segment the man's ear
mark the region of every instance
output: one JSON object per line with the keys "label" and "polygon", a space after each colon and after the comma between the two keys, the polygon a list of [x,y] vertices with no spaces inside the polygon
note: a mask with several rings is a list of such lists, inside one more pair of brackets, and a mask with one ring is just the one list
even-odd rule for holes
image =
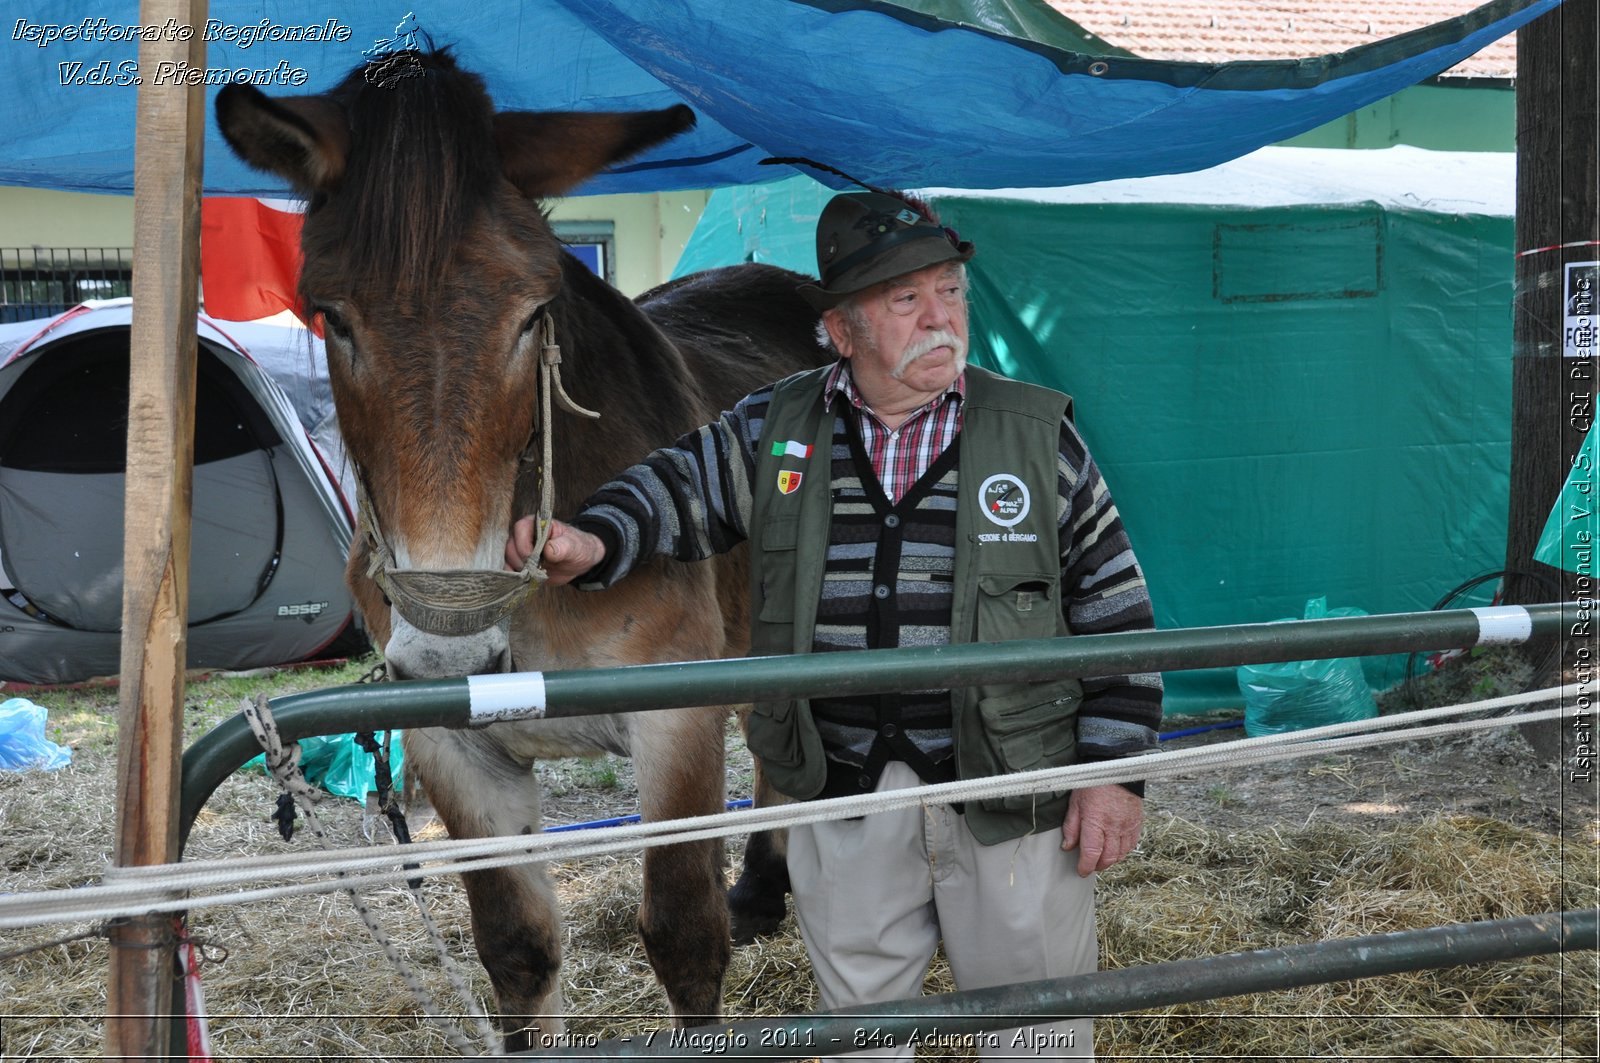
{"label": "man's ear", "polygon": [[821,312],[821,321],[834,347],[843,357],[848,358],[853,354],[853,334],[848,316],[842,309],[835,307]]}

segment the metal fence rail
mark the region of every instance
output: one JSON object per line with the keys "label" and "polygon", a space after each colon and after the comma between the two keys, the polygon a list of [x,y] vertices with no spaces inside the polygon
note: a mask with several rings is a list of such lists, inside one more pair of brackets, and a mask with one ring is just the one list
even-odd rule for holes
{"label": "metal fence rail", "polygon": [[131,296],[132,249],[123,247],[95,247],[51,248],[34,246],[27,248],[0,248],[0,323],[54,316],[86,300]]}
{"label": "metal fence rail", "polygon": [[[1577,605],[1549,604],[1537,606],[1408,613],[909,649],[894,649],[710,661],[347,686],[275,698],[270,703],[282,740],[375,729],[481,725],[499,720],[567,717],[688,706],[731,705],[790,696],[818,697],[1139,672],[1192,669],[1289,660],[1459,648],[1557,637],[1568,629]],[[242,716],[222,722],[184,754],[180,838],[186,836],[206,799],[226,777],[261,751]]]}
{"label": "metal fence rail", "polygon": [[1087,1016],[1110,1015],[1217,998],[1433,968],[1490,962],[1550,953],[1600,949],[1600,910],[1591,909],[1324,941],[1302,945],[1190,959],[844,1009],[788,1019],[751,1020],[642,1037],[509,1055],[574,1060],[629,1056],[714,1056],[720,1060],[827,1056],[855,1050],[906,1044],[910,1038],[980,1033]]}

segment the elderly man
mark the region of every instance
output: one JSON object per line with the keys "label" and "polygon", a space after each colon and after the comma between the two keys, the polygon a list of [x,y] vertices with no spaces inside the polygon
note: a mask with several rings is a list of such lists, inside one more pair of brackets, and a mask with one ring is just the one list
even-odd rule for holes
{"label": "elderly man", "polygon": [[[816,238],[820,280],[799,289],[821,314],[819,333],[839,356],[834,365],[796,375],[746,397],[714,423],[653,454],[596,493],[570,524],[554,524],[541,559],[553,582],[602,589],[656,552],[694,561],[749,540],[753,568],[752,653],[800,653],[1125,631],[1153,626],[1148,593],[1109,492],[1071,421],[1068,397],[969,367],[965,262],[975,253],[918,201],[878,191],[836,195],[822,213]],[[1122,859],[1137,843],[1142,817],[1140,787],[1109,785],[883,813],[791,829],[787,854],[797,917],[827,1009],[916,996],[941,939],[958,986],[975,988],[1093,971],[1098,962],[1093,917],[1093,875]],[[748,728],[749,745],[778,789],[798,799],[848,795],[1138,754],[1151,748],[1162,705],[1159,675],[1125,676],[757,704]],[[1093,1058],[1089,1021],[1080,1020],[980,1037],[985,1056]],[[517,568],[532,549],[532,523],[515,526],[506,559]],[[911,1050],[865,1032],[857,1047],[908,1058]]]}

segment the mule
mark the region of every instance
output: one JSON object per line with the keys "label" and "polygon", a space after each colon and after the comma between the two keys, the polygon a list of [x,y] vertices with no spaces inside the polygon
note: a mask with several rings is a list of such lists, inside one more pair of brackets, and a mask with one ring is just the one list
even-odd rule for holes
{"label": "mule", "polygon": [[[216,98],[217,119],[230,147],[249,165],[285,178],[307,201],[299,293],[305,308],[322,316],[337,414],[377,532],[354,545],[346,576],[395,678],[434,678],[517,670],[552,670],[742,655],[748,642],[746,559],[735,553],[701,565],[655,560],[607,592],[540,589],[499,624],[449,637],[428,633],[406,619],[367,573],[380,537],[400,570],[499,570],[510,523],[530,508],[536,465],[519,460],[534,445],[540,334],[553,325],[567,391],[596,421],[556,410],[550,458],[557,515],[568,515],[604,480],[651,450],[708,421],[743,394],[822,360],[814,338],[816,316],[794,292],[800,277],[768,266],[733,267],[669,284],[632,303],[564,251],[540,206],[601,170],[690,128],[695,116],[684,106],[639,113],[496,112],[484,84],[444,50],[407,52],[377,81],[360,67],[327,94],[270,98],[250,86],[228,86]],[[644,819],[656,820],[718,812],[724,797],[724,706],[407,732],[405,752],[452,837],[507,836],[541,829],[535,758],[610,753],[633,756]],[[691,1026],[720,1016],[722,978],[731,952],[721,848],[712,841],[647,849],[638,929],[677,1024]],[[559,916],[542,866],[464,873],[477,951],[491,978],[508,1050],[536,1046],[561,1032]],[[782,913],[783,860],[764,840],[756,842],[737,897],[759,922]]]}

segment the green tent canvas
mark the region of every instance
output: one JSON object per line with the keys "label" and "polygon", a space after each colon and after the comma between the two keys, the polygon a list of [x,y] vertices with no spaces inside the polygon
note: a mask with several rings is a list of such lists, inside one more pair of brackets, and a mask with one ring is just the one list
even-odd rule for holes
{"label": "green tent canvas", "polygon": [[[1508,485],[1514,161],[1510,154],[1270,148],[1203,173],[1014,192],[931,191],[944,220],[979,247],[970,265],[974,362],[1074,394],[1079,426],[1107,477],[1149,581],[1160,628],[1263,622],[1299,613],[1308,597],[1373,613],[1426,610],[1457,584],[1503,566]],[[814,220],[831,192],[807,180],[715,192],[678,272],[741,261],[765,261],[812,273]],[[1231,668],[1168,674],[1168,711],[1183,713],[1240,702]],[[1404,659],[1367,658],[1367,678],[1380,690],[1403,678]]]}

